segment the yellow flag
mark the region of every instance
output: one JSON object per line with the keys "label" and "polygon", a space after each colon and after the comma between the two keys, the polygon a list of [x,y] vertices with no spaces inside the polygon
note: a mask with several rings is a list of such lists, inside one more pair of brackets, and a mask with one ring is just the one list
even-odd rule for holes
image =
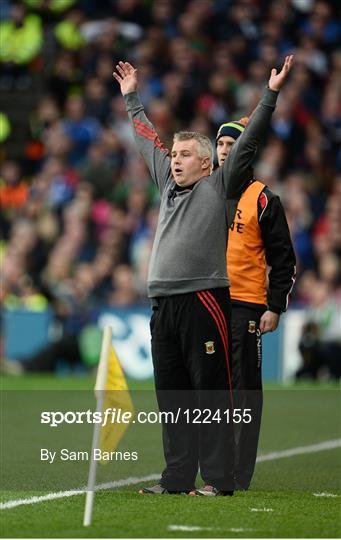
{"label": "yellow flag", "polygon": [[[103,408],[103,412],[108,409],[116,410],[122,420],[122,414],[126,412],[131,412],[131,417],[130,422],[126,423],[120,421],[108,422],[101,428],[100,441],[100,446],[102,453],[114,451],[117,447],[120,441],[133,419],[134,408],[130,396],[126,379],[115,351],[112,345],[110,347],[108,372],[107,381],[105,387],[105,392]],[[101,459],[102,464],[108,463],[108,460]],[[117,413],[115,418],[118,418]]]}

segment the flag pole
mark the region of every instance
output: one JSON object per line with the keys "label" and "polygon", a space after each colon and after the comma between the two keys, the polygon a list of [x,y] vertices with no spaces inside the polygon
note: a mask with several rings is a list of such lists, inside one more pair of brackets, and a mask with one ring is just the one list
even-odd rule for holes
{"label": "flag pole", "polygon": [[[104,398],[104,394],[108,372],[110,347],[112,340],[112,328],[109,326],[105,326],[103,333],[100,359],[97,374],[95,389],[95,394],[97,398],[96,412],[102,413]],[[95,483],[96,479],[97,463],[94,459],[94,450],[99,447],[101,427],[100,423],[96,423],[94,426],[93,435],[91,456],[87,488],[83,522],[83,526],[87,526],[91,525],[93,507]]]}

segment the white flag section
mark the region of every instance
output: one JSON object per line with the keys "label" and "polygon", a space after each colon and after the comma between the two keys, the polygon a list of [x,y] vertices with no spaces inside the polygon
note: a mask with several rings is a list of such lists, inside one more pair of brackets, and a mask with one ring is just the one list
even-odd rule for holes
{"label": "white flag section", "polygon": [[[101,352],[96,381],[95,389],[95,393],[97,400],[96,412],[102,412],[104,400],[104,391],[108,373],[109,358],[110,348],[112,340],[112,328],[107,325],[104,329],[103,334]],[[94,459],[94,449],[99,447],[101,424],[94,424],[91,458],[88,479],[83,525],[87,526],[91,525],[93,506],[94,494],[94,490],[96,478],[97,463]]]}
{"label": "white flag section", "polygon": [[[104,410],[115,407],[120,409],[124,412],[129,411],[133,414],[134,410],[123,371],[112,344],[112,330],[111,326],[105,326],[103,334],[101,352],[95,388],[95,393],[97,400],[96,412],[103,413]],[[100,448],[104,451],[110,451],[115,449],[130,424],[128,423],[108,424],[103,427],[97,422],[94,426],[90,466],[89,471],[83,525],[88,527],[91,523],[93,507],[97,465],[97,461],[94,460],[94,450]]]}

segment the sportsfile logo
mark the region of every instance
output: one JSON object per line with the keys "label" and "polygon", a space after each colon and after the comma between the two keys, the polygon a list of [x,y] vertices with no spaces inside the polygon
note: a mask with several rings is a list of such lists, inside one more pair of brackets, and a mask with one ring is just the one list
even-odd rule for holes
{"label": "sportsfile logo", "polygon": [[87,410],[88,411],[69,411],[65,412],[57,411],[43,411],[41,414],[41,424],[46,424],[52,427],[57,427],[63,424],[99,424],[103,427],[110,423],[112,424],[117,423],[127,424],[131,423],[134,414],[130,411],[125,411],[121,409],[111,408],[106,408],[103,412]]}

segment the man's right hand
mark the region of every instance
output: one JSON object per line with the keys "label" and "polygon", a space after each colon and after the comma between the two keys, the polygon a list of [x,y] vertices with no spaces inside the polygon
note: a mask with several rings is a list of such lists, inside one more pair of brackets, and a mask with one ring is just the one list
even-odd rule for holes
{"label": "man's right hand", "polygon": [[123,96],[129,93],[137,91],[137,70],[128,62],[124,62],[120,61],[116,68],[117,72],[113,71],[113,77],[117,80],[120,85],[121,92]]}
{"label": "man's right hand", "polygon": [[269,80],[268,85],[270,89],[278,92],[281,88],[285,82],[291,69],[293,64],[294,57],[293,55],[289,55],[285,57],[285,61],[281,70],[277,75],[277,69],[273,68],[271,71],[270,79]]}

